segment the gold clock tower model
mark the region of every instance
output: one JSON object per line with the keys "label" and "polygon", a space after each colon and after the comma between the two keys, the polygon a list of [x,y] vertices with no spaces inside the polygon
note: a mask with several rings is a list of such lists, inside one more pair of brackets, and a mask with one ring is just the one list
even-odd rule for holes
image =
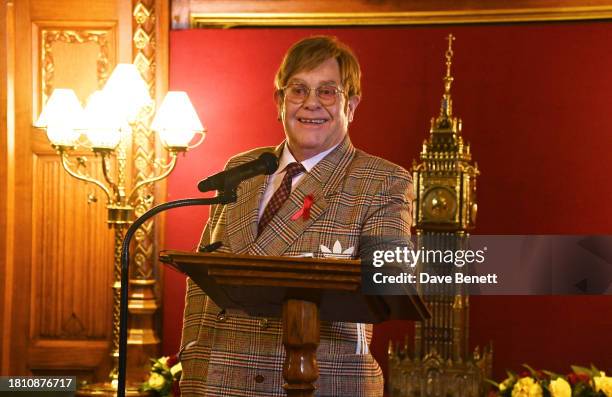
{"label": "gold clock tower model", "polygon": [[449,46],[446,52],[446,75],[443,79],[445,90],[441,104],[440,115],[431,121],[430,138],[424,142],[420,157],[423,163],[412,165],[417,197],[413,222],[418,234],[433,232],[448,232],[462,235],[475,227],[477,209],[476,198],[476,177],[479,173],[476,165],[472,165],[472,158],[469,144],[465,144],[461,135],[462,121],[452,115],[451,85],[454,79],[451,75],[452,49],[453,35],[448,35]]}
{"label": "gold clock tower model", "polygon": [[[484,394],[484,381],[491,373],[492,350],[488,347],[481,352],[478,347],[469,355],[469,297],[461,287],[453,284],[425,284],[418,286],[432,313],[431,319],[415,324],[415,338],[414,349],[410,349],[406,342],[404,347],[389,346],[389,388],[391,396],[422,397],[445,397],[450,396],[475,397]],[[446,74],[444,78],[444,90],[439,116],[432,119],[429,139],[424,142],[419,165],[415,161],[412,168],[416,195],[413,213],[413,225],[416,230],[418,249],[439,250],[467,249],[469,233],[475,226],[477,210],[476,195],[476,178],[479,173],[477,165],[473,164],[469,144],[464,143],[461,133],[461,120],[453,116],[452,110],[451,87],[453,80],[451,73],[453,35],[449,35],[446,55]],[[426,270],[441,275],[451,275],[458,269],[451,263],[427,263]]]}

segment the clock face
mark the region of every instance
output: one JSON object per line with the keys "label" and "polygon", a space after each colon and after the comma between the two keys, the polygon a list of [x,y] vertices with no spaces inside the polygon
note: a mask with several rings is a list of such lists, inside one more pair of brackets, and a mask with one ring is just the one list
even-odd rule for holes
{"label": "clock face", "polygon": [[423,207],[424,218],[429,221],[450,221],[454,220],[457,209],[457,204],[455,194],[450,189],[442,187],[432,187],[424,194]]}

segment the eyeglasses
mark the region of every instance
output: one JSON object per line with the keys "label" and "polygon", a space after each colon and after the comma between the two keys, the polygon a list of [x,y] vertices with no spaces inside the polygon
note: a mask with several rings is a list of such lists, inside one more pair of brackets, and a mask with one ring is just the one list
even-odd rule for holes
{"label": "eyeglasses", "polygon": [[338,94],[344,94],[345,92],[339,88],[333,85],[323,85],[316,88],[312,88],[303,84],[295,83],[286,86],[282,89],[287,100],[295,104],[303,104],[310,95],[311,90],[314,90],[317,97],[321,104],[325,106],[332,106],[336,101]]}

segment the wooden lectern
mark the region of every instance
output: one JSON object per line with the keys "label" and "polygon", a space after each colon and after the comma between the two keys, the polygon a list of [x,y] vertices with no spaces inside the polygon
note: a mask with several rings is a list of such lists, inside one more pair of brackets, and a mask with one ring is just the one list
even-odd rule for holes
{"label": "wooden lectern", "polygon": [[286,350],[286,357],[283,368],[287,397],[305,397],[314,395],[315,383],[319,375],[316,358],[321,320],[363,323],[377,323],[392,319],[423,320],[431,316],[423,300],[413,290],[405,295],[371,296],[361,294],[361,265],[359,260],[301,258],[239,255],[218,253],[200,253],[173,251],[165,251],[160,254],[160,260],[188,276],[220,307],[226,309],[239,309],[253,316],[275,317],[282,318],[283,330],[282,340]]}

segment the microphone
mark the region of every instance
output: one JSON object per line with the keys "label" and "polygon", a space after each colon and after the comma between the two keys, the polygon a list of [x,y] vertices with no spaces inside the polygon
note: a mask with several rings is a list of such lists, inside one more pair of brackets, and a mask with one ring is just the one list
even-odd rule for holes
{"label": "microphone", "polygon": [[250,161],[238,166],[218,173],[200,181],[198,184],[199,191],[204,192],[215,190],[222,192],[234,190],[238,185],[242,181],[262,174],[269,175],[275,172],[278,167],[278,159],[272,152],[263,152],[257,159]]}

